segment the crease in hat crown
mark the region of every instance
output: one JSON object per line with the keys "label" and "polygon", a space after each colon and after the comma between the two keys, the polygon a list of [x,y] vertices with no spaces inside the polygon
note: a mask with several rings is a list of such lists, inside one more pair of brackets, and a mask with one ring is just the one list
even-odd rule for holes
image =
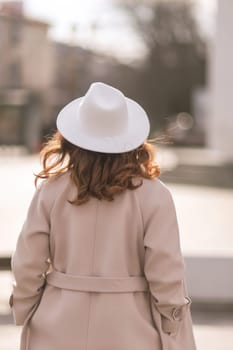
{"label": "crease in hat crown", "polygon": [[57,117],[56,124],[58,129],[65,139],[75,145],[88,150],[106,153],[123,153],[135,149],[144,142],[149,134],[150,128],[149,119],[144,109],[135,101],[127,97],[119,90],[109,85],[99,82],[95,82],[90,85],[88,90],[84,96],[74,99],[62,108]]}
{"label": "crease in hat crown", "polygon": [[83,97],[79,107],[79,115],[77,115],[79,122],[83,128],[90,136],[109,137],[116,135],[123,132],[127,128],[128,120],[128,113],[127,106],[124,95],[118,90],[112,87],[100,82],[92,83],[85,96]]}

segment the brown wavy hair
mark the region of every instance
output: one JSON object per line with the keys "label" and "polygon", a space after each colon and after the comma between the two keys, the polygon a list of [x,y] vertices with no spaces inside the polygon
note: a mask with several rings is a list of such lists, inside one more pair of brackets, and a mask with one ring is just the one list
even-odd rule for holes
{"label": "brown wavy hair", "polygon": [[[142,185],[142,178],[152,179],[158,177],[160,173],[160,166],[154,161],[155,155],[155,149],[153,143],[149,141],[144,142],[143,144],[134,150],[127,152],[114,154],[97,152],[86,150],[70,143],[63,137],[59,131],[56,131],[44,145],[40,153],[43,170],[35,175],[35,187],[39,179],[46,179],[58,176],[65,172],[70,171],[70,177],[78,189],[77,196],[73,201],[69,201],[71,204],[80,205],[88,201],[92,195],[100,200],[104,200],[112,201],[115,195],[120,193],[127,189],[133,190]],[[132,179],[136,178],[140,180],[135,183]]]}

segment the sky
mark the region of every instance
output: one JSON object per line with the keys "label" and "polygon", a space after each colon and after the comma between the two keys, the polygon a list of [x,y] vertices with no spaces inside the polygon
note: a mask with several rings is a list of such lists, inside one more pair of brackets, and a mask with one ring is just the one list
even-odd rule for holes
{"label": "sky", "polygon": [[[25,0],[24,5],[25,11],[27,15],[48,21],[51,25],[50,32],[51,37],[60,41],[75,42],[82,46],[113,54],[121,58],[129,59],[133,56],[137,56],[144,49],[143,44],[138,38],[129,24],[126,16],[119,10],[114,9],[113,0],[35,0]],[[217,0],[196,0],[198,7],[198,17],[204,31],[208,35],[212,33],[214,25],[214,16]],[[93,31],[90,25],[97,25],[97,30]]]}
{"label": "sky", "polygon": [[[80,45],[88,48],[92,48],[112,54],[119,57],[130,57],[144,49],[143,45],[138,39],[130,26],[127,19],[120,10],[116,11],[111,0],[61,0],[57,1],[53,0],[48,1],[44,0],[25,0],[25,10],[28,15],[48,20],[52,25],[50,32],[51,36],[57,40],[64,41],[75,41]],[[98,30],[94,31],[90,28],[92,24],[98,24]],[[76,32],[71,31],[75,24]]]}

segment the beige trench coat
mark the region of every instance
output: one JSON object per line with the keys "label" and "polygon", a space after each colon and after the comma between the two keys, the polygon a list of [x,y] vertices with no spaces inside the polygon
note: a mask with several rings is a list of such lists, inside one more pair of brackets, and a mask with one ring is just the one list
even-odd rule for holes
{"label": "beige trench coat", "polygon": [[196,349],[193,334],[190,307],[191,301],[187,293],[184,263],[180,248],[179,233],[175,207],[170,191],[160,179],[150,180],[143,179],[143,185],[136,190],[128,190],[117,196],[113,202],[101,201],[93,198],[87,203],[80,206],[71,205],[65,200],[73,199],[76,189],[70,179],[68,172],[56,179],[44,181],[36,191],[29,207],[28,214],[18,239],[11,263],[14,278],[13,289],[9,302],[12,308],[15,324],[22,326],[20,350],[192,350]]}

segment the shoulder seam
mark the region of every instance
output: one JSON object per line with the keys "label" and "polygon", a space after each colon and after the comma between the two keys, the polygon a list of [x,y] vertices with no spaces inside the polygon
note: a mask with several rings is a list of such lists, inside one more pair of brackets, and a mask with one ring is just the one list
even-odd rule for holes
{"label": "shoulder seam", "polygon": [[[144,218],[143,216],[141,204],[138,193],[137,194],[137,190],[135,190],[135,196],[138,203],[138,204],[140,211],[142,223],[143,229],[143,234],[144,236],[145,229]],[[141,185],[139,188],[139,190],[141,186],[142,187]]]}
{"label": "shoulder seam", "polygon": [[[53,207],[53,205],[49,205],[48,207],[47,205],[48,215],[49,223],[51,226],[51,214]],[[46,189],[46,184],[48,184],[48,182],[47,181],[43,181],[40,185],[41,195],[43,195],[43,191],[47,190]]]}

